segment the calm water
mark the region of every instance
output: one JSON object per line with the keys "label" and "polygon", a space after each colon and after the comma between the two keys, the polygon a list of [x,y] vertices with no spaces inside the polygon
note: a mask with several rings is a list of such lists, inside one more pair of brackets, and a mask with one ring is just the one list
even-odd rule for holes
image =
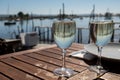
{"label": "calm water", "polygon": [[[32,30],[32,24],[33,26],[32,22],[34,22],[34,26],[50,27],[52,27],[53,20],[54,21],[56,21],[56,19],[47,19],[43,20],[35,19],[33,21],[31,20],[28,21],[28,23],[27,25],[27,21],[23,21],[23,24],[21,28],[20,22],[17,22],[16,25],[8,26],[4,26],[4,22],[6,21],[0,21],[0,38],[10,39],[11,38],[15,38],[15,34],[18,34],[20,30],[21,32],[22,28],[24,32],[31,32]],[[84,18],[81,20],[80,18],[77,18],[73,20],[77,22],[76,23],[77,29],[79,26],[79,28],[83,27],[81,28],[88,28],[89,18]],[[88,31],[84,30],[82,31],[84,36],[83,39],[83,41],[87,40],[85,39],[88,38]],[[113,17],[113,21],[118,22],[120,22],[120,18],[116,17]],[[119,24],[118,24],[114,26],[117,27],[115,28],[119,27]],[[116,35],[118,33],[120,33],[120,31],[116,31]],[[102,19],[104,18],[100,18],[98,19]],[[118,37],[119,36],[115,37],[118,38]]]}

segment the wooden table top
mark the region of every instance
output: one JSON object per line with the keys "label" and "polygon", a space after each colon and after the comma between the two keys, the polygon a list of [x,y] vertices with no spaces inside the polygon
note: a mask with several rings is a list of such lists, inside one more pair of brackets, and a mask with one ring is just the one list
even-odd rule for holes
{"label": "wooden table top", "polygon": [[[0,58],[0,80],[92,80],[96,78],[97,74],[93,72],[89,71],[88,67],[90,66],[84,61],[84,60],[76,58],[70,57],[67,55],[74,51],[77,51],[83,49],[83,45],[75,43],[68,49],[67,50],[66,63],[66,67],[70,68],[76,71],[76,74],[68,78],[64,77],[59,77],[53,74],[53,70],[57,68],[62,66],[62,56],[61,51],[56,45],[52,45],[48,47],[44,47],[37,49],[33,49],[19,52],[7,54],[5,55],[1,55]],[[103,75],[101,75],[102,80],[120,80],[120,71],[118,71],[118,73],[108,71]]]}

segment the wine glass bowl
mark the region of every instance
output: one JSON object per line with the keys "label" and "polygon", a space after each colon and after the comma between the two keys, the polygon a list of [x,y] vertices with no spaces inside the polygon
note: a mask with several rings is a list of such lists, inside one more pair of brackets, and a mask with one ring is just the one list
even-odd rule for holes
{"label": "wine glass bowl", "polygon": [[59,22],[54,22],[53,25],[52,29],[53,28],[54,39],[56,43],[60,48],[65,49],[69,47],[70,47],[70,46],[74,40],[75,38],[76,27],[75,22],[71,21],[67,22],[68,21],[57,21]]}
{"label": "wine glass bowl", "polygon": [[114,27],[113,21],[94,21],[90,22],[90,36],[93,42],[93,44],[94,42],[98,49],[98,58],[97,65],[93,66],[90,67],[90,70],[95,71],[98,75],[102,73],[105,73],[106,71],[102,66],[101,62],[102,48],[106,45],[108,44],[106,43],[109,43],[111,39],[113,33]]}
{"label": "wine glass bowl", "polygon": [[106,21],[98,21],[94,22],[91,22],[90,25],[90,33],[92,41],[98,46],[105,46],[110,40],[112,36],[113,32],[113,23],[109,21],[110,22]]}
{"label": "wine glass bowl", "polygon": [[73,75],[75,73],[72,69],[66,68],[65,61],[66,49],[70,47],[73,42],[74,42],[76,33],[76,25],[74,21],[66,21],[62,20],[64,21],[59,21],[53,22],[53,25],[52,26],[54,39],[58,47],[62,49],[62,68],[58,68],[54,70],[55,75],[69,77]]}

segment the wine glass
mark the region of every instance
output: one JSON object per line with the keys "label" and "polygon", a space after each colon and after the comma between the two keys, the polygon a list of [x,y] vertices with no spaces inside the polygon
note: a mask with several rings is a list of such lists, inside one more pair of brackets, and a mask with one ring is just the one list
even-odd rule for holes
{"label": "wine glass", "polygon": [[53,22],[52,28],[53,30],[54,39],[58,47],[62,49],[62,67],[60,68],[55,69],[54,72],[55,75],[69,77],[73,75],[75,73],[72,69],[66,68],[65,62],[66,50],[66,49],[70,47],[73,42],[74,42],[76,33],[76,23],[73,21],[69,21],[61,20],[63,21],[59,21]]}
{"label": "wine glass", "polygon": [[101,59],[102,49],[106,44],[110,42],[111,38],[113,33],[114,27],[113,21],[109,21],[106,20],[102,21],[94,21],[90,22],[90,36],[93,42],[93,44],[94,42],[98,49],[98,58],[97,65],[91,66],[90,65],[90,70],[94,71],[95,72],[99,75],[102,73],[105,73],[106,71],[103,67],[101,63]]}

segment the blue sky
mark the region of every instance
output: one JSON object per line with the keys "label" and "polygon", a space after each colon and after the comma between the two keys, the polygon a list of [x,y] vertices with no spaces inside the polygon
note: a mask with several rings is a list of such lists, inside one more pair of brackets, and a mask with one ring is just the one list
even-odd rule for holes
{"label": "blue sky", "polygon": [[8,4],[9,6],[9,13],[12,14],[16,14],[20,11],[25,12],[23,13],[27,13],[31,14],[29,13],[40,14],[58,14],[60,9],[62,8],[62,3],[66,4],[65,5],[65,13],[69,14],[73,13],[74,14],[80,14],[89,13],[93,10],[92,9],[94,3],[96,8],[95,13],[105,13],[107,10],[108,8],[110,12],[115,13],[120,13],[120,0],[0,0],[0,14],[7,14],[8,8]]}

